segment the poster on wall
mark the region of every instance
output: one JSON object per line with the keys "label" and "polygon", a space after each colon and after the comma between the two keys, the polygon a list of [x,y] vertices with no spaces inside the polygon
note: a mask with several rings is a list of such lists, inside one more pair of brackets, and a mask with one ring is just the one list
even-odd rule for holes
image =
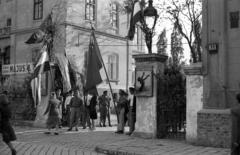
{"label": "poster on wall", "polygon": [[144,69],[137,69],[136,67],[135,74],[135,82],[136,96],[141,96],[145,97],[143,96],[149,97],[153,96],[153,75],[152,68]]}
{"label": "poster on wall", "polygon": [[47,72],[46,72],[42,74],[41,77],[41,96],[47,96],[47,85],[48,79],[47,81],[48,77],[47,74],[48,76]]}

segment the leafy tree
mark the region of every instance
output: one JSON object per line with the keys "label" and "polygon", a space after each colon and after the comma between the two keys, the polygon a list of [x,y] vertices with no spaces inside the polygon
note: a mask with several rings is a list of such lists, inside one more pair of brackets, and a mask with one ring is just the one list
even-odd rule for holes
{"label": "leafy tree", "polygon": [[171,51],[172,63],[175,67],[176,66],[180,65],[181,61],[181,60],[184,56],[183,55],[182,40],[182,37],[177,27],[177,24],[174,24],[174,26],[173,30],[171,34]]}
{"label": "leafy tree", "polygon": [[[200,62],[201,62],[201,53],[202,51],[200,47],[201,43],[201,33],[200,29],[202,12],[201,0],[168,0],[166,1],[162,1],[164,2],[160,4],[155,8],[158,8],[160,12],[159,14],[160,16],[159,21],[160,19],[160,23],[166,20],[170,20],[172,24],[174,24],[178,30],[179,32],[186,40],[190,49],[191,54],[193,62],[193,63]],[[198,46],[197,50],[194,50],[193,43],[194,41]]]}
{"label": "leafy tree", "polygon": [[160,54],[167,55],[166,48],[167,50],[167,41],[168,41],[166,37],[166,30],[164,27],[164,30],[159,34],[157,44],[156,43],[157,49],[157,53]]}

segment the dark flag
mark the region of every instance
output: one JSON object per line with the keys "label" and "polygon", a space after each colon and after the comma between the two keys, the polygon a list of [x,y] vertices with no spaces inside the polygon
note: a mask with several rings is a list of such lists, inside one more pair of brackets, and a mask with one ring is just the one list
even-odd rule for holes
{"label": "dark flag", "polygon": [[24,43],[29,44],[35,44],[43,42],[43,40],[44,36],[47,31],[47,29],[51,23],[50,24],[51,20],[51,14],[49,14],[41,24],[39,27],[39,29],[31,35],[29,39]]}
{"label": "dark flag", "polygon": [[88,90],[88,92],[89,94],[99,96],[98,93],[96,86],[95,88],[94,88],[90,90]]}
{"label": "dark flag", "polygon": [[25,43],[28,44],[34,44],[41,43],[43,40],[44,33],[43,33],[40,31],[36,32],[35,31]]}
{"label": "dark flag", "polygon": [[131,15],[130,24],[128,31],[128,34],[126,38],[130,39],[128,40],[133,40],[135,32],[135,27],[136,23],[143,19],[144,19],[143,13],[140,2],[139,1],[135,1],[135,3],[134,3]]}
{"label": "dark flag", "polygon": [[94,32],[92,32],[90,40],[89,48],[88,59],[87,71],[86,84],[85,90],[88,91],[94,90],[98,84],[102,83],[102,79],[100,74],[100,70],[103,66],[102,65],[102,59],[101,55],[96,38]]}

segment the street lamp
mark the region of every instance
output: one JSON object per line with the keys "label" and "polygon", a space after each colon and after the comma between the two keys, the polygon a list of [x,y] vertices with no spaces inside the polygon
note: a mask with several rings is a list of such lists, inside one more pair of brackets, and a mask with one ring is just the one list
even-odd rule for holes
{"label": "street lamp", "polygon": [[148,1],[149,5],[144,11],[144,16],[146,20],[146,23],[144,27],[145,29],[145,38],[146,44],[148,48],[149,53],[152,53],[152,47],[151,49],[152,43],[152,37],[156,23],[158,16],[157,11],[152,5],[153,1],[151,0]]}

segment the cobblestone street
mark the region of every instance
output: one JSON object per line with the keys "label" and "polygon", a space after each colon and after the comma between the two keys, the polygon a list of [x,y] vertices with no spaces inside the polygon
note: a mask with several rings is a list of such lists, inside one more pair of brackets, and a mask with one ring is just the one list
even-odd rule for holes
{"label": "cobblestone street", "polygon": [[[189,144],[184,141],[162,140],[156,139],[146,139],[136,138],[121,134],[115,134],[116,126],[102,128],[98,127],[96,131],[93,132],[85,129],[79,128],[78,132],[74,131],[68,132],[67,128],[61,129],[60,134],[58,135],[45,135],[43,132],[46,130],[39,128],[23,127],[15,126],[14,128],[16,132],[18,140],[13,143],[19,155],[81,155],[116,154],[122,154],[157,155],[225,155],[229,154],[230,150],[228,149],[193,146]],[[0,155],[9,155],[10,151],[5,144],[0,146]],[[128,128],[125,129],[128,131]]]}

